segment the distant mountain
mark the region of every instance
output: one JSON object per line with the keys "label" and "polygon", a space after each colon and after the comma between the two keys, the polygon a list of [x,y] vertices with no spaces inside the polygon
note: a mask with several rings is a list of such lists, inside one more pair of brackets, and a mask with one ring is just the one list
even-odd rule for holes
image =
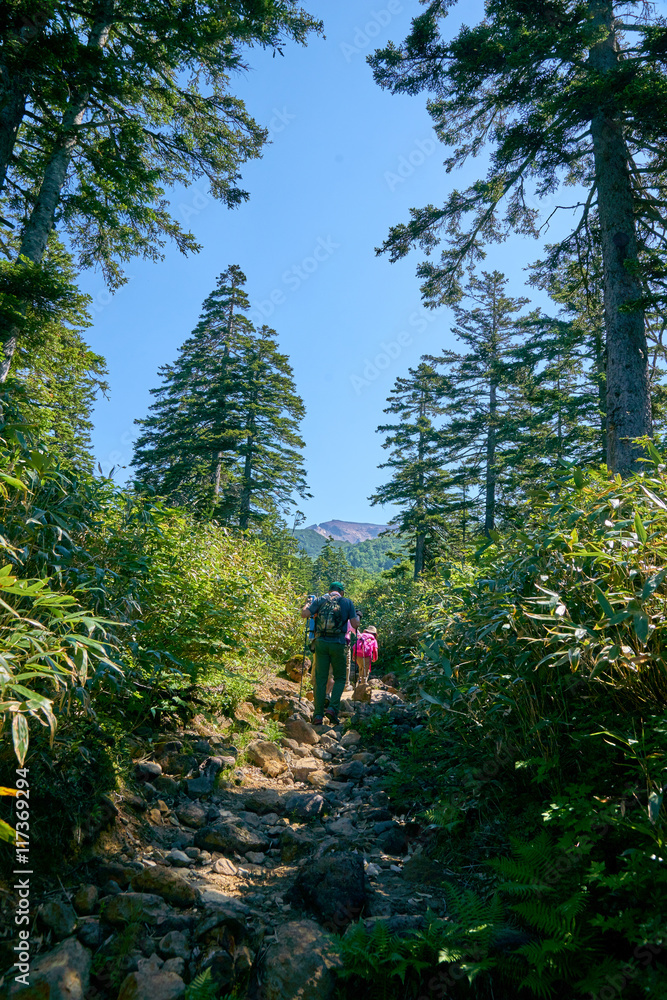
{"label": "distant mountain", "polygon": [[302,529],[298,529],[293,533],[308,556],[316,559],[329,537],[333,537],[333,544],[342,548],[351,566],[365,569],[372,573],[378,573],[393,566],[395,561],[387,557],[388,551],[401,552],[405,551],[405,543],[394,536],[378,537],[382,531],[386,531],[388,526],[335,520],[316,525]]}
{"label": "distant mountain", "polygon": [[306,531],[313,531],[322,536],[325,540],[331,536],[336,541],[354,544],[378,537],[384,531],[388,530],[388,526],[367,523],[349,522],[338,520],[331,520],[318,524],[314,524],[301,530]]}

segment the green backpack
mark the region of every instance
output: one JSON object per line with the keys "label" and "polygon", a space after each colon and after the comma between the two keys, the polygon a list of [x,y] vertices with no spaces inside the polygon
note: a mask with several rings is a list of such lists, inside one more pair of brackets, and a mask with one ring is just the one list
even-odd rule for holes
{"label": "green backpack", "polygon": [[325,602],[316,614],[315,623],[315,633],[317,638],[325,638],[338,636],[345,633],[347,620],[341,608],[341,597],[335,597],[333,598],[327,598]]}

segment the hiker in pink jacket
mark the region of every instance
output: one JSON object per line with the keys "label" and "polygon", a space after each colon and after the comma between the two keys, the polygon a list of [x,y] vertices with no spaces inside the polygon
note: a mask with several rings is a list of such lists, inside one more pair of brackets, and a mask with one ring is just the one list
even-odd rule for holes
{"label": "hiker in pink jacket", "polygon": [[369,626],[362,630],[358,630],[353,649],[353,653],[358,672],[357,683],[366,683],[370,675],[372,664],[376,662],[378,657],[377,629],[373,626]]}

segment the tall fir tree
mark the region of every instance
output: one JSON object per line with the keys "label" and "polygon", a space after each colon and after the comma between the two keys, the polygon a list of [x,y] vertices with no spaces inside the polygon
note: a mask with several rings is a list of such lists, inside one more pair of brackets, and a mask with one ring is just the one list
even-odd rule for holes
{"label": "tall fir tree", "polygon": [[414,578],[418,579],[433,562],[440,543],[442,532],[447,530],[446,514],[448,492],[453,484],[443,464],[440,435],[434,421],[443,411],[444,381],[433,365],[423,361],[417,368],[409,370],[408,377],[400,377],[396,380],[384,412],[397,418],[396,422],[380,425],[378,432],[384,434],[383,448],[390,451],[389,459],[379,467],[391,470],[391,478],[376,490],[370,499],[372,504],[392,504],[398,506],[400,512],[393,522],[399,534],[409,539],[414,568]]}
{"label": "tall fir tree", "polygon": [[202,513],[245,529],[294,505],[294,496],[308,496],[301,454],[303,443],[297,430],[304,413],[303,402],[295,391],[289,359],[278,351],[274,331],[264,326],[257,334],[247,315],[249,307],[243,270],[233,264],[219,277],[217,285],[204,302],[200,319],[190,338],[181,346],[176,363],[159,369],[164,384],[151,392],[157,397],[147,418],[136,422],[142,427],[133,458],[137,481],[179,503],[196,503]]}
{"label": "tall fir tree", "polygon": [[401,47],[390,44],[370,58],[378,84],[397,93],[433,92],[429,107],[438,137],[453,149],[445,164],[449,172],[491,145],[488,175],[463,191],[453,190],[444,205],[413,210],[410,222],[393,228],[382,249],[398,260],[418,243],[430,253],[443,239],[446,244],[440,262],[425,261],[419,268],[425,298],[433,306],[460,296],[460,279],[467,261],[481,257],[484,242],[501,240],[510,231],[537,236],[539,214],[531,195],[548,196],[564,182],[579,186],[578,215],[573,231],[550,251],[550,266],[556,267],[561,253],[586,255],[593,224],[599,227],[606,342],[607,463],[612,471],[626,473],[637,467],[642,451],[632,441],[652,431],[645,311],[647,280],[660,264],[667,242],[667,148],[664,142],[664,123],[667,118],[667,26],[651,5],[638,0],[486,0],[483,21],[471,28],[465,25],[450,42],[441,33],[441,23],[456,0],[430,0]]}
{"label": "tall fir tree", "polygon": [[275,331],[264,325],[250,344],[240,364],[242,418],[241,443],[238,450],[243,462],[241,475],[239,525],[242,530],[277,510],[287,510],[295,494],[302,498],[308,497],[302,458],[303,441],[299,433],[299,425],[305,414],[305,405],[294,389],[293,372],[287,357],[278,350]]}
{"label": "tall fir tree", "polygon": [[456,324],[452,331],[466,348],[465,354],[449,350],[427,360],[437,368],[444,369],[442,407],[446,420],[440,436],[440,445],[447,462],[454,464],[466,484],[469,495],[478,488],[482,531],[488,537],[495,527],[499,502],[509,505],[512,483],[511,468],[515,465],[518,445],[525,434],[528,415],[525,407],[523,385],[527,374],[514,352],[523,326],[520,313],[529,300],[525,298],[511,298],[506,293],[507,280],[501,272],[494,271],[471,277],[465,293],[465,304],[454,306]]}

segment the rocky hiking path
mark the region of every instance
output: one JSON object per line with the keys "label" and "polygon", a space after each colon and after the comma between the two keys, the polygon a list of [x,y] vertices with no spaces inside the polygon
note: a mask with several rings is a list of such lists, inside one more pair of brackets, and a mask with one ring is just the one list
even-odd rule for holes
{"label": "rocky hiking path", "polygon": [[[341,966],[333,937],[354,921],[363,920],[369,933],[379,918],[395,930],[421,926],[426,911],[444,912],[444,895],[428,881],[431,865],[422,854],[421,827],[393,815],[383,781],[394,765],[387,755],[365,749],[355,723],[374,714],[385,714],[400,733],[423,725],[418,711],[387,685],[374,680],[370,703],[343,701],[340,726],[311,726],[311,705],[298,701],[298,684],[275,677],[238,710],[237,719],[252,717],[258,731],[243,753],[247,762],[239,767],[237,748],[212,724],[197,716],[195,727],[182,732],[157,734],[136,744],[135,782],[113,796],[107,812],[109,824],[87,856],[42,898],[33,930],[33,960],[28,988],[5,976],[5,996],[34,1000],[181,1000],[189,983],[208,968],[220,998],[230,994],[262,1000],[326,1000],[336,993],[336,970]],[[268,719],[283,718],[281,739],[274,743],[261,732]]]}

